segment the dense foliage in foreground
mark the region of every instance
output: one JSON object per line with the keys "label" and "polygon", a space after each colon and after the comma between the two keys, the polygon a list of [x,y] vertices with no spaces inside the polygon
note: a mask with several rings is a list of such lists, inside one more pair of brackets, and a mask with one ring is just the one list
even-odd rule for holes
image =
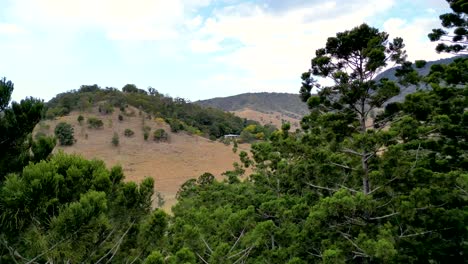
{"label": "dense foliage in foreground", "polygon": [[[2,140],[0,199],[0,262],[17,263],[290,263],[465,263],[468,250],[468,74],[468,58],[459,58],[449,65],[434,65],[427,77],[418,76],[406,60],[402,39],[388,40],[388,35],[364,24],[328,39],[326,47],[317,51],[310,70],[302,75],[301,98],[309,105],[310,113],[302,121],[303,131],[293,133],[287,124],[272,134],[269,141],[253,144],[251,158],[244,152],[239,153],[242,163],[226,173],[227,179],[219,183],[209,172],[185,183],[177,194],[178,202],[171,217],[158,209],[152,210],[153,180],[149,178],[138,184],[123,181],[124,177],[120,166],[108,170],[101,161],[92,161],[60,153],[49,157],[54,141],[43,138],[36,141],[29,136],[43,103],[32,99],[8,106],[12,82],[0,81],[0,124]],[[404,83],[423,82],[431,88],[407,96],[403,103],[387,103],[400,90],[396,84],[386,79],[376,81],[371,77],[391,60],[400,65],[397,74]],[[328,87],[319,87],[319,95],[313,96],[310,92],[316,84],[312,76],[331,77],[335,83]],[[247,166],[252,166],[254,173],[244,180],[239,179]],[[372,111],[384,108],[371,123],[368,118]],[[12,127],[19,119],[30,122],[27,126]]]}

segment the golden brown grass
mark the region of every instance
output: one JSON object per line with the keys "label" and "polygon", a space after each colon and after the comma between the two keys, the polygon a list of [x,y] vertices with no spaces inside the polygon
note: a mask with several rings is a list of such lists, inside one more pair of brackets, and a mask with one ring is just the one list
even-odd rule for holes
{"label": "golden brown grass", "polygon": [[[74,153],[90,159],[96,158],[104,161],[108,167],[119,164],[123,167],[127,181],[141,181],[146,175],[155,179],[155,188],[163,195],[166,202],[164,208],[167,212],[176,203],[175,196],[180,186],[189,179],[196,178],[205,172],[211,172],[219,179],[223,178],[222,173],[233,168],[233,162],[239,162],[238,155],[233,153],[232,147],[198,136],[189,135],[185,132],[171,133],[168,125],[152,119],[145,119],[138,115],[138,109],[130,109],[137,113],[133,118],[125,116],[123,121],[118,121],[119,110],[117,109],[111,115],[100,115],[95,109],[90,113],[81,113],[85,118],[83,125],[79,125],[77,118],[80,113],[74,112],[69,115],[53,121],[43,121],[42,131],[51,134],[58,122],[64,121],[73,125],[77,142],[72,146],[57,146],[54,151],[62,150],[67,153]],[[169,134],[168,142],[156,142],[152,140],[152,132],[159,128],[164,128]],[[104,126],[100,129],[88,128],[86,121],[88,116],[95,116],[103,120]],[[151,127],[150,137],[146,142],[143,137],[143,121],[145,126]],[[118,133],[120,142],[118,147],[112,145],[111,141],[114,132]],[[126,128],[132,129],[135,133],[132,137],[125,137],[123,133]],[[248,150],[249,145],[239,145],[240,150]],[[44,124],[51,126],[48,130],[44,130]],[[41,129],[37,126],[36,132]]]}

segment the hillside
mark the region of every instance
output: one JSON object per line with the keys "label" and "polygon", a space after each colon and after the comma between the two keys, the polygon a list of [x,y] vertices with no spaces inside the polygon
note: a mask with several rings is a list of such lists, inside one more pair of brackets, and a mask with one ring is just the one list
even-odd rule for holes
{"label": "hillside", "polygon": [[265,125],[270,124],[280,127],[283,122],[288,122],[298,129],[300,120],[308,111],[306,104],[301,101],[298,94],[278,93],[246,93],[228,97],[216,98],[194,102],[203,106],[216,108],[231,112],[240,117],[255,120]]}
{"label": "hillside", "polygon": [[[54,153],[61,150],[67,153],[75,153],[89,159],[99,159],[105,161],[107,168],[119,164],[123,167],[127,181],[133,181],[140,182],[146,175],[155,179],[155,189],[162,194],[166,202],[164,207],[167,211],[175,202],[175,196],[180,186],[186,181],[192,178],[196,178],[205,172],[210,172],[218,178],[222,179],[221,173],[232,169],[232,163],[238,161],[238,155],[232,152],[232,146],[228,146],[216,141],[212,141],[203,137],[189,134],[185,132],[171,133],[169,125],[157,119],[148,120],[145,115],[125,116],[121,122],[118,118],[119,112],[117,108],[112,114],[99,114],[96,106],[87,112],[81,113],[74,111],[66,116],[60,117],[55,120],[43,120],[35,129],[35,134],[39,131],[46,134],[52,135],[55,127],[59,122],[67,122],[74,127],[76,143],[71,146],[56,146]],[[156,142],[152,140],[152,132],[160,127],[169,133],[168,142]],[[98,129],[88,128],[86,121],[90,117],[97,117],[103,121],[103,127]],[[143,124],[151,128],[150,137],[146,142],[143,138],[142,128]],[[119,146],[112,146],[111,141],[114,131],[119,135]],[[124,136],[124,129],[132,129],[136,133],[131,137]],[[85,121],[81,126],[76,119],[80,114],[84,116]],[[126,112],[137,112],[136,108],[128,107]],[[247,150],[247,145],[242,144],[238,148]]]}
{"label": "hillside", "polygon": [[196,104],[190,103],[182,98],[172,98],[159,93],[154,89],[149,87],[148,91],[136,88],[134,85],[126,85],[121,91],[114,88],[108,88],[103,89],[96,85],[83,85],[77,90],[73,90],[65,93],[59,94],[48,102],[45,117],[49,119],[66,115],[72,111],[76,111],[87,112],[93,107],[99,106],[98,110],[106,113],[112,112],[114,108],[121,109],[127,106],[132,106],[137,109],[136,113],[143,111],[147,113],[150,117],[155,117],[160,118],[170,125],[172,131],[184,130],[192,134],[201,135],[208,138],[215,139],[221,137],[226,134],[239,134],[248,125],[254,123],[221,110],[213,108],[205,108]]}

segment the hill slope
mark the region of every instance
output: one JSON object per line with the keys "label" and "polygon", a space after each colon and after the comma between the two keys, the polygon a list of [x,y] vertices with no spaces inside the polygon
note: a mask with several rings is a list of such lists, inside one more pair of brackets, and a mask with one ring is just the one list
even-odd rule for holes
{"label": "hill slope", "polygon": [[[205,172],[209,172],[222,179],[221,173],[232,169],[233,162],[239,162],[238,155],[233,153],[231,147],[216,141],[212,141],[203,137],[189,134],[183,131],[176,133],[172,133],[168,124],[157,119],[147,119],[146,115],[124,116],[123,120],[119,121],[117,108],[112,114],[100,114],[95,106],[87,112],[72,111],[69,115],[60,117],[54,120],[44,120],[35,128],[35,133],[40,132],[51,135],[56,125],[60,122],[67,122],[74,127],[76,142],[73,146],[57,146],[54,151],[63,151],[67,153],[75,153],[87,158],[96,158],[104,161],[108,167],[119,164],[123,167],[127,180],[140,182],[146,175],[155,179],[155,188],[163,195],[166,202],[164,207],[167,211],[175,202],[175,196],[180,186],[189,179],[196,178]],[[143,125],[151,128],[150,136],[159,127],[170,133],[168,142],[154,142],[151,136],[146,142],[143,138]],[[88,128],[86,121],[89,117],[96,117],[102,120],[104,124],[102,128],[96,129]],[[118,147],[111,145],[112,136],[114,132],[118,133],[120,142]],[[124,129],[132,129],[136,133],[131,137],[124,137]],[[80,114],[84,116],[85,122],[81,126],[76,119]],[[247,150],[248,145],[241,144],[238,148]],[[135,108],[128,107],[131,112],[139,111]]]}
{"label": "hill slope", "polygon": [[293,118],[300,118],[308,112],[307,105],[301,101],[298,94],[278,93],[268,93],[265,92],[261,93],[246,93],[228,97],[208,99],[195,102],[200,105],[212,107],[224,110],[225,111],[238,111],[246,108],[266,113],[271,112],[278,112]]}
{"label": "hill slope", "polygon": [[301,101],[298,94],[278,93],[264,93],[248,93],[227,97],[204,100],[195,102],[197,104],[207,107],[211,107],[221,109],[225,111],[229,111],[241,117],[257,121],[263,124],[272,124],[280,128],[282,122],[288,122],[298,129],[300,120],[304,115],[308,113],[307,105]]}

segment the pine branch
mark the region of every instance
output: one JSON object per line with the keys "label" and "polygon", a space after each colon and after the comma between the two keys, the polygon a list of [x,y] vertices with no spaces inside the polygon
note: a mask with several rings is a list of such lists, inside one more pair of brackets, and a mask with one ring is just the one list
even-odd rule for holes
{"label": "pine branch", "polygon": [[205,259],[204,260],[202,256],[197,253],[199,252],[196,252],[196,254],[205,264],[209,264]]}
{"label": "pine branch", "polygon": [[399,212],[395,212],[393,213],[382,216],[369,218],[367,219],[370,220],[378,220],[387,218],[397,215],[401,214]]}
{"label": "pine branch", "polygon": [[228,253],[232,252],[232,251],[240,240],[244,233],[245,229],[246,228],[244,228],[241,233],[238,237],[234,244],[231,248]]}
{"label": "pine branch", "polygon": [[113,248],[117,248],[113,254],[111,260],[117,251],[118,249],[118,248],[122,242],[124,238],[127,234],[135,222],[135,219],[130,225],[128,228],[120,238],[108,252],[98,260],[95,264],[97,264],[99,263],[108,255],[115,249]]}
{"label": "pine branch", "polygon": [[322,189],[334,192],[339,191],[336,189],[334,189],[326,187],[318,186],[311,183],[305,183],[310,186],[318,189]]}

